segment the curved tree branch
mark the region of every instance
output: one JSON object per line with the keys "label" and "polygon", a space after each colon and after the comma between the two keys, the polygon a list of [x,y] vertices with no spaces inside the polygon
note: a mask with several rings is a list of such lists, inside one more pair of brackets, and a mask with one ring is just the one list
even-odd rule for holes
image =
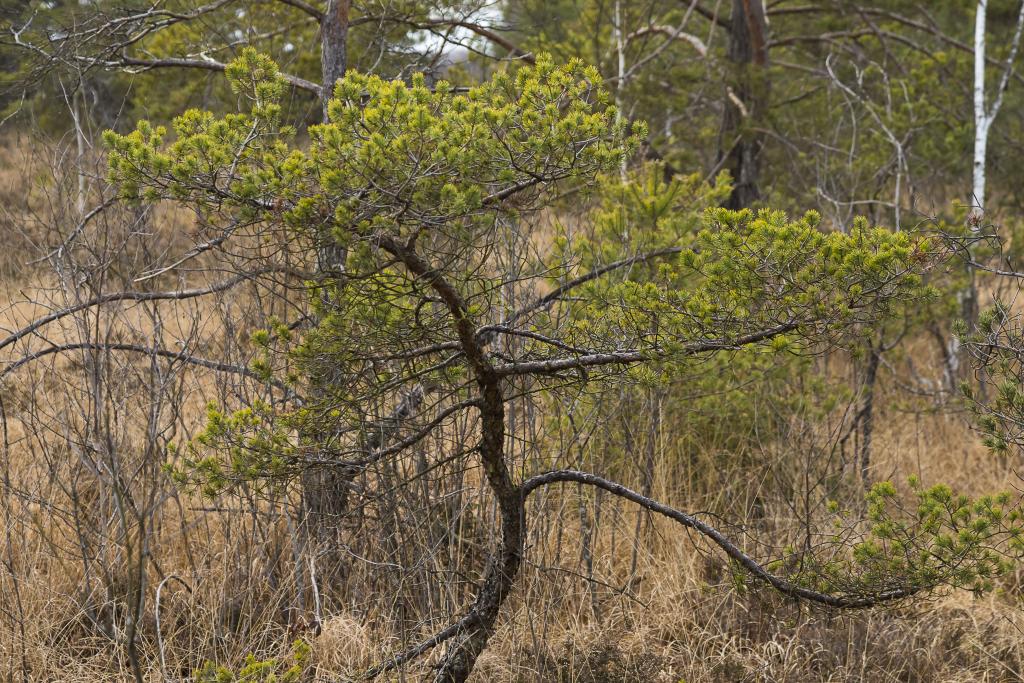
{"label": "curved tree branch", "polygon": [[783,594],[796,599],[802,599],[835,608],[848,609],[864,609],[908,597],[924,589],[919,586],[908,586],[882,591],[874,595],[834,595],[813,590],[792,583],[771,573],[762,565],[745,553],[720,531],[696,518],[650,498],[619,484],[590,473],[572,470],[556,470],[537,475],[525,481],[520,488],[524,500],[531,493],[541,487],[556,483],[572,482],[596,487],[637,504],[646,509],[672,519],[687,528],[691,528],[708,538],[753,576]]}
{"label": "curved tree branch", "polygon": [[667,44],[677,39],[688,43],[696,50],[701,57],[706,57],[708,50],[706,43],[698,37],[690,33],[683,31],[677,27],[655,24],[638,29],[626,36],[625,40],[627,44],[630,42],[648,35],[657,34],[665,36]]}
{"label": "curved tree branch", "polygon": [[613,262],[597,268],[585,274],[571,280],[561,285],[548,294],[540,297],[526,306],[518,310],[508,317],[503,324],[507,326],[512,324],[522,317],[534,311],[545,307],[556,301],[573,289],[613,271],[638,263],[645,262],[660,257],[678,254],[684,251],[684,247],[669,247],[640,254]]}
{"label": "curved tree branch", "polygon": [[[905,586],[882,591],[872,595],[856,595],[830,594],[800,586],[772,573],[741,549],[722,532],[697,518],[612,481],[590,473],[574,470],[555,470],[532,476],[518,487],[521,503],[525,508],[525,502],[531,493],[543,487],[559,483],[577,483],[595,487],[635,503],[648,510],[662,515],[705,536],[754,577],[783,595],[839,609],[865,609],[900,600],[924,590],[924,586]],[[471,608],[462,618],[431,637],[365,672],[365,678],[371,679],[396,668],[420,656],[436,646],[456,636],[473,625],[478,618],[475,608]]]}
{"label": "curved tree branch", "polygon": [[277,0],[281,3],[295,8],[313,17],[318,21],[322,21],[324,17],[324,13],[316,8],[316,7],[302,0]]}
{"label": "curved tree branch", "polygon": [[514,57],[521,59],[527,63],[532,65],[536,63],[536,58],[532,53],[521,48],[511,41],[498,33],[493,29],[486,27],[474,22],[463,19],[436,19],[423,22],[418,22],[412,25],[414,28],[421,29],[435,28],[441,26],[447,26],[463,28],[505,49]]}
{"label": "curved tree branch", "polygon": [[[192,68],[223,72],[228,67],[225,63],[210,59],[178,58],[163,58],[143,59],[126,56],[116,60],[88,60],[106,68],[126,67],[142,70],[147,70],[159,68]],[[281,78],[286,82],[295,87],[309,92],[320,98],[322,91],[321,86],[309,80],[287,73],[281,73]]]}

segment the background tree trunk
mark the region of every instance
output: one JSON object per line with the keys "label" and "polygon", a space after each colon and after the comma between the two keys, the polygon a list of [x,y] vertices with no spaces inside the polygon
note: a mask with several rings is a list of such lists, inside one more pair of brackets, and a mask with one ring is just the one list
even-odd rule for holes
{"label": "background tree trunk", "polygon": [[329,0],[326,11],[321,22],[321,55],[323,120],[327,120],[327,105],[332,95],[337,81],[344,76],[347,69],[347,48],[351,0]]}
{"label": "background tree trunk", "polygon": [[[302,476],[304,523],[318,542],[328,542],[337,531],[339,523],[348,511],[348,502],[351,485],[358,472],[350,468],[328,467],[307,470]],[[351,0],[329,0],[326,11],[320,22],[322,90],[321,95],[324,122],[328,120],[327,107],[338,80],[344,76],[347,68],[347,48]],[[333,239],[330,230],[325,230],[321,236],[321,243],[318,248],[318,268],[322,276],[333,279],[343,277],[347,251]]]}
{"label": "background tree trunk", "polygon": [[[967,220],[973,231],[981,232],[984,221],[986,197],[987,147],[991,127],[1001,107],[1019,47],[1024,21],[1024,1],[1020,7],[1015,30],[1010,46],[1010,52],[1005,64],[995,93],[990,103],[986,86],[987,40],[987,0],[978,0],[975,17],[973,105],[975,134],[973,155],[971,195],[967,202],[972,208]],[[960,294],[961,316],[970,331],[977,325],[980,308],[976,270],[970,261],[967,265],[968,285]],[[947,357],[953,360],[952,372],[946,374],[953,383],[963,376],[963,370],[968,364],[959,340],[951,335]],[[968,246],[968,256],[973,260],[973,250]],[[948,390],[955,391],[956,387],[951,383]]]}
{"label": "background tree trunk", "polygon": [[733,175],[734,185],[732,192],[725,204],[727,208],[738,209],[750,206],[760,198],[759,179],[760,156],[764,145],[764,135],[755,130],[754,122],[764,115],[768,100],[769,86],[766,67],[768,62],[767,29],[763,0],[733,0],[729,29],[728,58],[733,65],[733,74],[727,89],[719,146],[719,158],[725,160],[723,166]]}

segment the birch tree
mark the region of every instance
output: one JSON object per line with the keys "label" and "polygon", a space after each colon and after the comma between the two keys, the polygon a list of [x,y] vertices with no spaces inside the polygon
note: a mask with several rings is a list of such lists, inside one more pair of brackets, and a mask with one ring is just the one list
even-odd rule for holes
{"label": "birch tree", "polygon": [[[1002,66],[1000,78],[994,94],[990,97],[986,87],[987,47],[987,24],[988,0],[978,0],[975,16],[974,37],[974,70],[973,93],[974,139],[971,194],[967,201],[971,209],[967,217],[967,225],[974,232],[981,232],[985,217],[988,143],[991,127],[1002,106],[1005,93],[1009,85],[1024,26],[1024,2],[1021,3],[1007,59]],[[973,264],[975,250],[966,246],[968,285],[959,294],[962,318],[970,330],[978,324],[979,308],[979,296],[976,269]],[[949,340],[945,356],[947,366],[945,376],[947,387],[952,391],[965,358],[959,335],[953,334]]]}
{"label": "birch tree", "polygon": [[986,89],[987,44],[987,33],[986,29],[988,5],[988,0],[979,0],[976,9],[974,39],[974,73],[973,104],[975,136],[974,141],[972,187],[970,203],[974,210],[971,221],[976,228],[985,210],[986,194],[987,152],[990,129],[1001,108],[1005,93],[1009,85],[1024,26],[1024,3],[1021,4],[1007,59],[1003,67],[997,87],[991,98]]}

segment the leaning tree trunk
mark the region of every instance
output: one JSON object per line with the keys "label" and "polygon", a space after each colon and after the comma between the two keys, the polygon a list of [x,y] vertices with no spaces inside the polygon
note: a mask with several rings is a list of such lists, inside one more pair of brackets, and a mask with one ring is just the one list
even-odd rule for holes
{"label": "leaning tree trunk", "polygon": [[768,53],[767,44],[767,26],[763,0],[733,0],[729,32],[728,56],[733,72],[727,87],[721,132],[719,158],[722,166],[731,172],[734,183],[733,191],[725,204],[726,208],[737,209],[749,207],[760,198],[759,180],[760,158],[764,143],[764,135],[756,130],[755,122],[764,115],[767,106],[769,82],[767,72]]}
{"label": "leaning tree trunk", "polygon": [[474,375],[478,391],[477,405],[480,416],[480,440],[476,449],[485,477],[498,505],[501,527],[497,548],[492,555],[476,599],[467,616],[459,622],[446,652],[438,667],[434,683],[462,683],[467,680],[479,656],[484,650],[493,632],[503,603],[512,590],[521,565],[524,548],[525,528],[524,496],[521,488],[514,483],[505,461],[505,398],[501,378],[492,365],[477,334],[478,324],[471,317],[469,306],[458,289],[435,268],[412,249],[383,236],[379,242],[381,247],[401,262],[411,274],[433,289],[448,310],[463,353]]}

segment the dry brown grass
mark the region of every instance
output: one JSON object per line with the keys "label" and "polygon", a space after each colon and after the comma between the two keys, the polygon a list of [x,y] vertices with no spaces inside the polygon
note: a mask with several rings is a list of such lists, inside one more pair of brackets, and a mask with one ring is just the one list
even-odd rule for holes
{"label": "dry brown grass", "polygon": [[[349,560],[337,586],[324,584],[323,627],[318,635],[306,626],[312,611],[288,511],[294,491],[271,503],[225,498],[211,502],[144,478],[132,486],[156,493],[150,527],[120,529],[107,475],[88,468],[75,436],[88,358],[65,357],[44,366],[27,369],[3,387],[7,426],[0,517],[0,681],[132,681],[125,641],[126,610],[134,581],[142,576],[145,599],[137,644],[148,681],[185,680],[207,659],[236,664],[252,651],[262,657],[287,656],[291,639],[305,636],[314,650],[308,680],[327,681],[354,674],[448,623],[454,610],[404,616],[402,601],[381,587],[395,586],[414,596],[419,588],[392,583],[387,568]],[[1024,611],[1020,606],[1020,572],[983,599],[955,591],[894,608],[839,614],[795,604],[761,590],[738,590],[715,549],[662,520],[651,519],[634,551],[637,511],[605,499],[596,531],[585,533],[579,510],[595,515],[594,499],[567,488],[546,501],[516,593],[472,678],[477,682],[646,683],[869,681],[1019,681],[1024,673]],[[903,479],[910,474],[979,494],[1018,485],[1012,463],[998,462],[979,444],[964,415],[953,411],[905,411],[906,396],[884,378],[874,449],[873,477]],[[680,478],[672,423],[664,426],[654,494],[687,510],[719,510],[739,524],[764,480],[716,451],[695,455],[704,477]],[[142,463],[145,417],[150,406],[137,362],[129,362],[108,382],[119,463],[127,469]],[[44,270],[25,271],[23,257],[2,261],[2,327],[12,329],[63,303],[60,286]],[[248,303],[245,295],[169,308],[160,328],[164,343],[189,335],[214,350],[232,342],[222,322]],[[176,399],[181,403],[179,437],[199,427],[206,401],[228,396],[225,387],[207,373],[183,369]],[[152,338],[154,321],[133,307],[116,307],[105,319],[104,334]],[[0,175],[0,191],[9,209],[26,190],[9,170]],[[479,532],[469,528],[451,551],[454,558],[481,553]],[[49,342],[79,338],[82,321],[72,319],[47,331]],[[791,511],[767,496],[762,518],[784,528]],[[477,473],[469,472],[465,484],[475,514],[486,519]],[[936,367],[927,341],[914,341],[920,367]],[[133,544],[148,543],[142,573],[132,572]],[[173,219],[155,239],[176,240],[185,220]],[[455,607],[466,604],[464,584],[437,602]],[[593,558],[592,577],[581,551],[586,535]],[[422,667],[393,680],[416,680],[427,671]],[[0,158],[14,159],[17,148],[0,148]],[[456,566],[469,572],[480,569],[468,560]]]}
{"label": "dry brown grass", "polygon": [[[714,550],[658,519],[641,550],[636,574],[630,577],[631,547],[635,510],[605,504],[605,523],[594,538],[595,584],[586,581],[578,553],[580,529],[571,501],[559,526],[564,549],[561,558],[534,548],[529,562],[549,568],[526,570],[497,635],[475,672],[474,681],[597,683],[774,681],[1014,681],[1024,672],[1024,614],[1019,605],[1018,576],[993,595],[978,599],[962,591],[938,596],[919,604],[855,614],[834,614],[789,603],[765,593],[737,594]],[[277,557],[258,553],[255,526],[247,529],[243,514],[211,511],[207,502],[185,495],[165,503],[167,521],[153,537],[153,553],[160,570],[150,569],[141,650],[151,680],[179,680],[208,658],[238,662],[247,652],[285,656],[295,630],[288,626],[296,588],[289,567],[288,527],[283,521],[264,525],[277,539],[264,547]],[[17,554],[4,558],[18,569],[19,632],[6,620],[0,634],[0,666],[12,674],[26,664],[31,680],[69,681],[131,680],[123,648],[95,633],[82,611],[81,586],[91,584],[71,557],[73,541],[42,502],[16,509],[22,520]],[[1014,486],[1017,477],[982,448],[961,414],[912,415],[889,409],[881,415],[875,450],[878,477],[920,475],[927,482],[944,481],[975,493]],[[303,633],[313,645],[316,681],[357,672],[430,630],[427,624],[402,634],[375,617],[374,602],[386,596],[352,596],[352,611],[336,604],[326,615],[321,634]],[[55,476],[25,449],[10,452],[15,482]],[[168,674],[161,673],[155,633],[155,588],[160,576],[186,576],[190,591],[171,581],[162,589],[160,615]],[[657,494],[688,509],[705,509],[714,496],[688,502],[665,476],[658,477]],[[6,610],[13,612],[11,574],[0,575]],[[212,389],[196,378],[195,413]],[[12,419],[11,442],[21,443],[20,423]],[[450,615],[438,614],[436,627]]]}

